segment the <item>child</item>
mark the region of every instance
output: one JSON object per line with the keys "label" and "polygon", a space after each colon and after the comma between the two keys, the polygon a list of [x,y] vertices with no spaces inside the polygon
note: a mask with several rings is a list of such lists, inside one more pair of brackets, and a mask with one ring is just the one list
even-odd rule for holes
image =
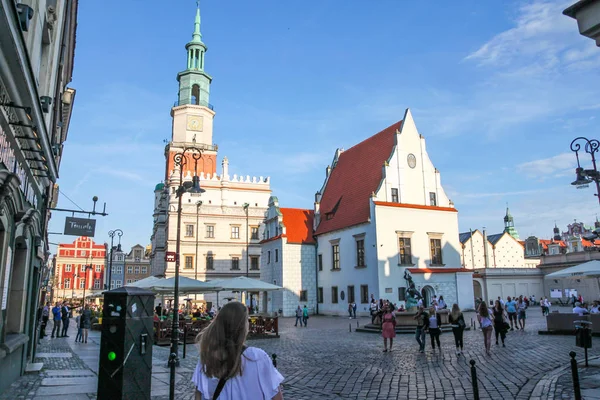
{"label": "child", "polygon": [[75,339],[75,342],[82,342],[82,330],[80,322],[81,318],[81,317],[79,314],[76,318],[76,325],[78,329],[78,332]]}

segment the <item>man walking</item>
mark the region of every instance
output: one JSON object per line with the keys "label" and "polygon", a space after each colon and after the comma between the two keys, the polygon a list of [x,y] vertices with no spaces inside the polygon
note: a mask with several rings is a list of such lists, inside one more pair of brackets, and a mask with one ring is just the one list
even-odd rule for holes
{"label": "man walking", "polygon": [[307,327],[307,321],[309,317],[308,309],[306,305],[304,305],[302,316],[303,324],[304,322],[304,327]]}
{"label": "man walking", "polygon": [[64,301],[61,310],[61,317],[63,325],[62,332],[62,337],[69,337],[67,334],[68,329],[69,325],[69,309],[67,305],[66,301]]}
{"label": "man walking", "polygon": [[55,338],[55,331],[56,333],[56,337],[59,338],[61,334],[61,310],[60,303],[56,301],[55,307],[52,308],[53,318],[53,329],[51,334],[51,338]]}
{"label": "man walking", "polygon": [[507,312],[510,324],[510,330],[513,332],[515,325],[518,330],[520,328],[519,327],[517,323],[517,305],[515,301],[509,296],[507,297],[507,301],[505,304],[506,312]]}
{"label": "man walking", "polygon": [[50,302],[46,302],[46,303],[42,310],[41,317],[41,319],[40,338],[44,338],[46,335],[46,329],[49,318],[50,310]]}
{"label": "man walking", "polygon": [[296,321],[294,326],[295,326],[299,325],[298,324],[299,321],[300,323],[301,328],[303,324],[302,319],[303,312],[300,306],[299,304],[298,306],[295,313],[296,317]]}

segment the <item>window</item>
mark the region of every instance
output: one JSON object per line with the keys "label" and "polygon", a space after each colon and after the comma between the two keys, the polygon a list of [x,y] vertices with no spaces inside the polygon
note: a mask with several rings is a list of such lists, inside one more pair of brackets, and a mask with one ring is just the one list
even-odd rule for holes
{"label": "window", "polygon": [[339,244],[336,244],[332,245],[332,269],[335,270],[339,270],[340,268],[340,255]]}
{"label": "window", "polygon": [[186,225],[185,228],[185,236],[188,237],[193,237],[194,235],[194,226],[192,225]]}
{"label": "window", "polygon": [[362,304],[366,304],[369,303],[369,296],[368,285],[361,285],[360,288],[360,292],[361,302]]}
{"label": "window", "polygon": [[[134,251],[134,256],[137,262],[138,261],[142,258],[142,250],[139,249]],[[193,233],[193,229],[192,230],[192,235]],[[193,228],[193,226],[191,227]]]}
{"label": "window", "polygon": [[405,301],[406,299],[406,288],[404,287],[399,287],[398,290],[398,300],[401,301]]}
{"label": "window", "polygon": [[231,270],[239,270],[239,257],[232,257],[232,261]]}
{"label": "window", "polygon": [[232,226],[231,229],[231,238],[234,239],[239,239],[240,237],[240,227],[238,226]]}
{"label": "window", "polygon": [[115,287],[118,288],[122,287],[122,281],[120,280],[116,280],[115,283]]}
{"label": "window", "polygon": [[[134,268],[134,272],[135,274],[139,274],[140,272],[140,266],[135,266]],[[187,264],[187,260],[186,258],[186,262]]]}
{"label": "window", "polygon": [[95,279],[94,282],[93,288],[96,289],[100,289],[100,279]]}
{"label": "window", "polygon": [[331,289],[332,301],[333,304],[337,304],[338,302],[338,288],[337,286],[333,286]]}
{"label": "window", "polygon": [[300,301],[303,302],[307,302],[307,290],[301,290],[300,293]]}
{"label": "window", "polygon": [[250,257],[251,264],[250,266],[250,270],[259,270],[259,257]]}
{"label": "window", "polygon": [[392,188],[391,191],[391,202],[396,203],[400,202],[399,201],[398,190],[397,188]]}
{"label": "window", "polygon": [[319,254],[318,257],[318,270],[321,271],[323,270],[323,258],[322,254]]}
{"label": "window", "polygon": [[72,270],[72,266],[71,264],[67,264],[66,266],[65,264],[65,272],[71,272]]}
{"label": "window", "polygon": [[206,258],[206,269],[209,270],[214,270],[214,260],[213,255],[207,255]]}
{"label": "window", "polygon": [[79,282],[79,289],[84,289],[85,287],[85,281],[84,279],[80,279]]}
{"label": "window", "polygon": [[126,283],[127,281],[127,284],[129,284],[133,283],[133,280],[131,279],[127,279]]}
{"label": "window", "polygon": [[116,282],[115,280],[111,280],[111,283],[110,288],[112,289],[116,288]]}
{"label": "window", "polygon": [[411,243],[411,239],[409,238],[405,238],[401,237],[400,239],[399,237],[399,252],[400,260],[399,260],[401,265],[412,265]]}
{"label": "window", "polygon": [[436,192],[431,192],[429,193],[430,201],[430,206],[437,206]]}
{"label": "window", "polygon": [[141,269],[141,273],[143,274],[147,274],[147,266],[142,266]]}
{"label": "window", "polygon": [[279,256],[278,249],[275,249],[275,262],[278,262]]}
{"label": "window", "polygon": [[102,266],[100,265],[96,265],[95,267],[95,271],[97,272],[101,272],[102,268]]}
{"label": "window", "polygon": [[347,293],[348,303],[352,303],[355,302],[355,289],[353,285],[349,285],[347,288]]}
{"label": "window", "polygon": [[357,267],[364,267],[365,265],[365,256],[364,239],[358,239],[360,240],[356,240],[356,251],[357,263]]}
{"label": "window", "polygon": [[116,273],[118,274],[122,274],[123,272],[123,267],[121,266],[117,266],[116,269]]}
{"label": "window", "polygon": [[318,287],[317,296],[317,302],[319,303],[323,303],[323,287]]}
{"label": "window", "polygon": [[70,289],[70,278],[65,278],[64,281],[64,289]]}
{"label": "window", "polygon": [[268,257],[267,258],[267,264],[270,264],[271,260],[271,253],[269,250],[267,253]]}
{"label": "window", "polygon": [[214,238],[214,230],[215,226],[213,225],[206,225],[206,237],[209,238]]}
{"label": "window", "polygon": [[127,268],[127,272],[128,274],[132,274],[133,272],[133,268],[132,266],[128,266]]}
{"label": "window", "polygon": [[251,240],[258,240],[259,238],[259,228],[257,227],[251,227]]}
{"label": "window", "polygon": [[443,265],[442,254],[441,243],[441,239],[430,239],[431,261],[431,265]]}
{"label": "window", "polygon": [[[193,256],[185,256],[185,263],[184,268],[187,269],[192,269],[193,267]],[[136,266],[136,273],[139,273],[139,267]]]}

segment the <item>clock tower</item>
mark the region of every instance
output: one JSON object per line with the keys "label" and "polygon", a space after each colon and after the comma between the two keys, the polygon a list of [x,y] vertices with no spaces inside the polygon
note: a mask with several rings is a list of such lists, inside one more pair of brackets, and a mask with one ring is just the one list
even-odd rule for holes
{"label": "clock tower", "polygon": [[[165,179],[169,177],[173,170],[173,155],[187,147],[195,147],[201,149],[203,154],[198,166],[198,173],[211,174],[216,173],[216,166],[217,146],[213,144],[212,140],[214,112],[213,107],[209,102],[210,85],[213,78],[204,71],[207,46],[203,43],[200,28],[201,19],[199,6],[198,6],[195,19],[192,40],[185,45],[187,57],[186,69],[178,73],[177,78],[179,85],[178,98],[170,113],[173,119],[172,132],[172,141],[167,146],[165,154],[167,158],[167,167]],[[188,163],[186,169],[194,169],[193,163]]]}

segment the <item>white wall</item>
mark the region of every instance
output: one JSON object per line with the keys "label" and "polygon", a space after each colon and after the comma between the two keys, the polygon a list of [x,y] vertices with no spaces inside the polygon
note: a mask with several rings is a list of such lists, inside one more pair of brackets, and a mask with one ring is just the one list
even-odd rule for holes
{"label": "white wall", "polygon": [[492,268],[525,268],[524,248],[518,241],[508,234],[504,234],[496,243],[493,248],[492,256],[490,266]]}

